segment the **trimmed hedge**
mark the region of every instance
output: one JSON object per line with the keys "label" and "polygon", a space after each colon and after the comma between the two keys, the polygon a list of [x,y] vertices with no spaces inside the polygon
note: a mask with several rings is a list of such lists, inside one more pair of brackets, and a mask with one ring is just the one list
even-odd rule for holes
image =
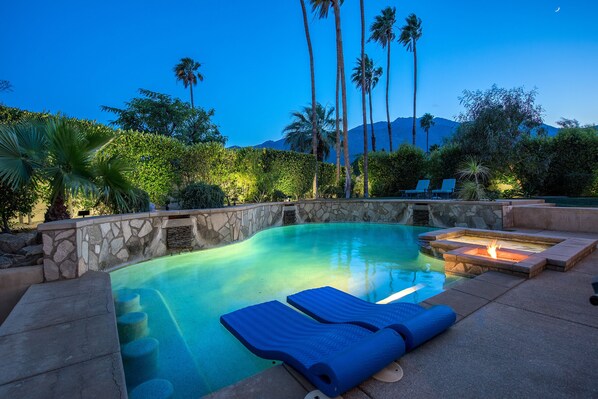
{"label": "trimmed hedge", "polygon": [[183,209],[193,209],[216,208],[223,207],[224,204],[225,194],[219,186],[202,183],[192,183],[183,189],[181,193],[181,202]]}

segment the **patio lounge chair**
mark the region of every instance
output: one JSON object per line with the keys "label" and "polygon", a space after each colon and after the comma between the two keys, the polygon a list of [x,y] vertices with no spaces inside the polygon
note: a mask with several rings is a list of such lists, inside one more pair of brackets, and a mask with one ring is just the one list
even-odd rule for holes
{"label": "patio lounge chair", "polygon": [[404,194],[408,196],[423,196],[428,193],[430,182],[430,180],[426,179],[424,180],[419,180],[415,189],[409,190],[404,190]]}
{"label": "patio lounge chair", "polygon": [[404,340],[392,329],[383,329],[375,333],[361,327],[347,324],[337,325],[321,324],[277,301],[271,301],[237,310],[221,316],[220,322],[253,353],[263,358],[283,361],[301,373],[322,392],[330,397],[335,397],[357,385],[403,355],[405,351]]}
{"label": "patio lounge chair", "polygon": [[358,325],[373,331],[390,328],[401,334],[405,341],[407,351],[411,350],[444,331],[454,324],[457,315],[449,306],[439,305],[426,309],[417,304],[405,303],[376,304],[365,301],[332,287],[327,286],[319,288],[306,290],[287,297],[287,302],[320,322],[329,323],[348,323]]}
{"label": "patio lounge chair", "polygon": [[453,179],[443,179],[442,185],[440,189],[436,189],[432,190],[432,192],[433,196],[444,195],[448,198],[454,193],[456,184],[456,179],[452,178]]}

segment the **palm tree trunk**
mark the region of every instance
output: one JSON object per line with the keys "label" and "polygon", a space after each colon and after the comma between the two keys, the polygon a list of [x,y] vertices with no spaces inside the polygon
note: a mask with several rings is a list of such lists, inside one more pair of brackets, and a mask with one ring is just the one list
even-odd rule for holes
{"label": "palm tree trunk", "polygon": [[44,216],[44,221],[49,222],[59,220],[70,219],[70,215],[67,209],[65,204],[65,200],[63,195],[58,194],[50,206],[47,210]]}
{"label": "palm tree trunk", "polygon": [[343,112],[343,144],[345,167],[345,197],[350,199],[351,191],[351,168],[349,154],[348,131],[347,110],[346,85],[342,37],[341,26],[340,9],[339,0],[332,0],[334,9],[336,34],[337,60],[339,65],[340,73],[341,96]]}
{"label": "palm tree trunk", "polygon": [[364,0],[360,0],[361,28],[361,94],[362,106],[363,128],[363,139],[364,147],[363,160],[364,182],[364,198],[369,198],[368,185],[368,143],[367,120],[366,97],[365,67],[365,27],[364,4]]}
{"label": "palm tree trunk", "polygon": [[309,29],[306,9],[304,0],[300,0],[302,10],[304,26],[310,61],[311,94],[312,98],[312,150],[314,158],[313,197],[318,198],[318,136],[316,100],[315,72],[314,67],[314,59]]}
{"label": "palm tree trunk", "polygon": [[190,90],[190,96],[192,109],[194,109],[194,105],[193,88],[193,84],[191,83],[189,84]]}
{"label": "palm tree trunk", "polygon": [[371,136],[372,146],[372,151],[376,153],[376,141],[374,129],[372,106],[372,103],[371,88],[368,92],[369,99],[369,103],[370,123]]}
{"label": "palm tree trunk", "polygon": [[413,44],[414,64],[414,83],[413,106],[413,114],[412,137],[412,143],[415,147],[416,143],[416,102],[417,80],[417,58],[416,47],[416,43],[414,40]]}
{"label": "palm tree trunk", "polygon": [[340,148],[340,130],[339,126],[340,122],[339,113],[339,103],[340,81],[340,69],[337,60],[336,87],[335,103],[336,119],[336,144],[335,148],[336,154],[336,184],[338,184],[340,180],[340,169],[341,171],[340,162],[341,157]]}
{"label": "palm tree trunk", "polygon": [[429,153],[429,128],[427,128],[426,131],[426,153]]}
{"label": "palm tree trunk", "polygon": [[386,81],[386,107],[387,123],[389,139],[389,152],[393,152],[392,137],[392,131],[390,119],[389,108],[389,87],[390,65],[390,61],[391,43],[390,40],[387,44],[387,58]]}

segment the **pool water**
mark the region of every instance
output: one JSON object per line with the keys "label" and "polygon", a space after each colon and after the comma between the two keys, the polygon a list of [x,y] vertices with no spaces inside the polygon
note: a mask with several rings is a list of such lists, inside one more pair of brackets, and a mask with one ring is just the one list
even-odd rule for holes
{"label": "pool water", "polygon": [[277,363],[257,358],[246,349],[218,322],[221,315],[246,306],[275,299],[285,303],[286,296],[305,289],[329,285],[350,293],[368,301],[376,302],[400,291],[417,285],[420,289],[400,299],[400,301],[417,303],[444,290],[446,286],[460,277],[444,275],[444,262],[424,255],[418,251],[417,236],[431,228],[389,224],[336,223],[332,224],[309,224],[274,228],[260,232],[246,241],[218,248],[173,256],[167,256],[117,270],[111,273],[113,288],[117,294],[130,290],[140,294],[142,310],[148,314],[149,335],[160,340],[158,377],[169,379],[174,385],[176,398],[197,397],[217,390],[261,371]]}

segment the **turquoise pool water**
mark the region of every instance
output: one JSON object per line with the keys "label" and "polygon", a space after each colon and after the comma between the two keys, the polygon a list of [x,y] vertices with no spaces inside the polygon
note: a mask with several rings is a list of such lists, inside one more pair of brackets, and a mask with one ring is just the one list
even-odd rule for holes
{"label": "turquoise pool water", "polygon": [[387,224],[341,224],[311,224],[274,228],[263,231],[243,242],[213,249],[174,256],[163,257],[124,268],[111,273],[113,288],[117,293],[132,290],[140,294],[142,308],[148,315],[149,335],[158,339],[160,346],[158,377],[169,379],[175,387],[176,398],[198,397],[240,380],[272,366],[273,362],[260,359],[250,353],[219,323],[220,315],[250,305],[275,299],[284,303],[287,295],[308,288],[330,285],[369,301],[376,302],[402,290],[418,285],[419,289],[399,300],[416,303],[443,291],[446,286],[459,278],[444,275],[444,262],[418,253],[417,235],[432,228]]}

